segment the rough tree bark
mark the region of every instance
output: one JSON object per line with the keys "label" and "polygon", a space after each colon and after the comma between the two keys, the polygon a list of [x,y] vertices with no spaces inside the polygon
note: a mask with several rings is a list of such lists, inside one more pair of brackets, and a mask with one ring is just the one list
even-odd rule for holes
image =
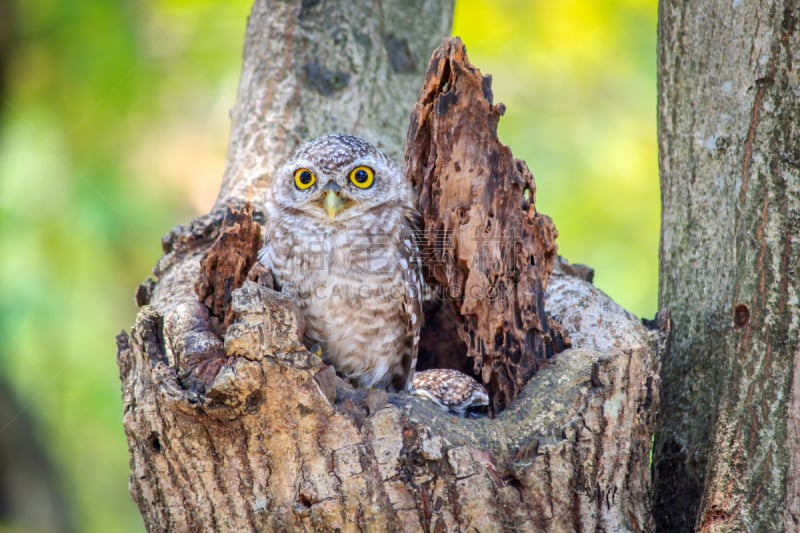
{"label": "rough tree bark", "polygon": [[696,3],[670,0],[659,3],[659,146],[663,204],[660,291],[660,306],[671,309],[674,325],[672,348],[663,363],[662,413],[656,444],[654,515],[660,531],[798,531],[800,527],[800,310],[797,303],[800,284],[800,106],[798,3],[794,0]]}
{"label": "rough tree bark", "polygon": [[[455,418],[418,397],[390,394],[386,402],[349,387],[300,343],[301,317],[292,301],[267,287],[255,268],[239,290],[215,290],[231,280],[243,281],[258,232],[260,198],[275,166],[299,141],[330,129],[351,130],[398,152],[408,116],[389,121],[378,117],[368,95],[392,93],[411,109],[425,63],[418,54],[449,18],[449,6],[398,4],[379,13],[365,5],[352,6],[353,19],[322,2],[275,3],[258,0],[250,19],[241,88],[235,110],[229,164],[215,211],[173,231],[164,241],[165,254],[136,297],[142,308],[130,333],[118,336],[118,359],[122,382],[125,430],[131,456],[131,490],[149,531],[252,530],[501,531],[643,530],[651,527],[648,505],[650,436],[658,401],[658,351],[666,334],[650,330],[585,281],[556,270],[547,282],[552,257],[533,255],[544,275],[529,290],[547,290],[544,306],[565,327],[575,347],[556,356],[507,401],[508,407],[494,418]],[[532,177],[521,170],[507,150],[505,162],[473,160],[477,169],[460,178],[485,183],[503,183],[493,170],[515,167],[521,183],[506,183],[497,190],[522,195],[520,221],[536,221]],[[488,82],[478,95],[463,95],[486,109],[485,142],[463,147],[466,154],[497,142]],[[409,96],[382,75],[417,77]],[[553,325],[523,321],[519,314],[511,316],[536,336]],[[452,151],[446,139],[431,139],[426,153]],[[470,70],[465,57],[442,51],[456,68]],[[446,96],[449,87],[437,86],[430,97]],[[225,246],[235,246],[242,254],[219,254]],[[348,58],[326,55],[341,48]]]}

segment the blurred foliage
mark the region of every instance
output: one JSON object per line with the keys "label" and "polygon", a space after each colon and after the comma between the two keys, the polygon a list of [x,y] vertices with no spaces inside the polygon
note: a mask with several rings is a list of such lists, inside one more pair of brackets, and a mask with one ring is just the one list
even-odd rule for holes
{"label": "blurred foliage", "polygon": [[[78,532],[142,531],[142,522],[128,492],[128,453],[121,425],[121,401],[114,342],[115,335],[132,324],[136,309],[132,298],[137,284],[147,277],[160,254],[160,237],[174,226],[211,207],[223,168],[228,129],[227,110],[233,103],[250,0],[137,2],[17,0],[12,5],[14,39],[7,87],[0,96],[3,120],[0,138],[0,369],[37,423],[39,437],[53,457]],[[1,420],[2,431],[14,421]]]}
{"label": "blurred foliage", "polygon": [[[141,519],[127,492],[128,454],[121,426],[121,403],[113,337],[132,324],[136,310],[131,296],[160,256],[159,238],[174,226],[211,207],[222,173],[229,126],[227,113],[234,101],[249,0],[223,2],[178,0],[110,2],[102,0],[6,0],[11,12],[13,42],[6,86],[0,93],[0,369],[38,429],[38,438],[52,456],[78,532],[142,531]],[[556,221],[562,255],[597,268],[596,283],[631,311],[649,317],[655,312],[659,213],[655,131],[655,0],[547,1],[464,1],[457,4],[454,33],[463,37],[473,63],[494,77],[495,99],[509,106],[500,128],[501,137],[534,172],[538,184],[537,207]],[[25,531],[24,525],[0,524],[0,530]],[[0,431],[7,431],[14,420],[0,420]]]}
{"label": "blurred foliage", "polygon": [[508,109],[499,126],[501,140],[512,148],[515,156],[526,161],[537,183],[537,209],[553,218],[559,231],[559,253],[572,262],[587,264],[596,269],[595,284],[636,315],[652,318],[657,309],[658,247],[660,216],[656,129],[656,0],[562,0],[556,1],[474,0],[457,2],[453,34],[463,37],[472,63],[493,77],[495,102],[504,102]]}

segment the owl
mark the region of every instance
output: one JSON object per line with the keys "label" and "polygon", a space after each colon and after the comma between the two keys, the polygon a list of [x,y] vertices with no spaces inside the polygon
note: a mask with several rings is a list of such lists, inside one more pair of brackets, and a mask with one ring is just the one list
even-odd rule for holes
{"label": "owl", "polygon": [[465,415],[468,410],[476,410],[488,406],[489,398],[485,388],[476,380],[468,375],[453,369],[432,369],[416,373],[413,378],[413,394],[428,399],[444,410],[453,412],[460,415]]}
{"label": "owl", "polygon": [[332,134],[317,138],[300,147],[278,172],[266,202],[267,221],[264,245],[259,254],[260,261],[272,273],[278,289],[297,299],[304,317],[306,344],[318,344],[337,371],[358,387],[405,391],[410,389],[416,362],[422,316],[421,305],[421,276],[415,236],[419,215],[414,206],[414,192],[410,182],[391,160],[368,142],[346,134]]}

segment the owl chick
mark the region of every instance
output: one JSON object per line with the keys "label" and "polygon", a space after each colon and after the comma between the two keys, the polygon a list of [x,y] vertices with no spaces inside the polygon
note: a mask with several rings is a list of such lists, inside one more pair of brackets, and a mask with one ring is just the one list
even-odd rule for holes
{"label": "owl chick", "polygon": [[419,216],[414,207],[414,193],[410,182],[390,159],[366,141],[349,135],[332,134],[317,138],[302,146],[278,172],[266,203],[267,221],[265,243],[259,254],[261,263],[272,272],[279,289],[297,299],[304,315],[306,343],[319,345],[337,371],[361,388],[383,388],[392,391],[409,391],[416,362],[421,322],[421,276],[414,234]]}
{"label": "owl chick", "polygon": [[413,380],[413,388],[412,393],[427,399],[433,402],[442,409],[464,415],[467,410],[488,406],[489,398],[485,388],[476,380],[470,376],[459,371],[451,369],[433,369],[415,373]]}

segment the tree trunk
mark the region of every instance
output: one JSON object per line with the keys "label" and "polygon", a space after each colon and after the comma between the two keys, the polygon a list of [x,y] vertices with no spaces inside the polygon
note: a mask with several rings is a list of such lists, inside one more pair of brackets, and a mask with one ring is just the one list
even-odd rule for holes
{"label": "tree trunk", "polygon": [[660,306],[671,310],[674,323],[672,347],[663,364],[662,412],[656,440],[654,515],[659,531],[797,531],[800,527],[800,372],[798,291],[800,287],[800,88],[797,73],[800,56],[797,1],[681,2],[666,0],[659,5],[659,142],[662,189],[662,224]]}
{"label": "tree trunk", "polygon": [[271,177],[302,142],[330,132],[345,132],[368,139],[396,161],[402,160],[408,118],[431,52],[451,30],[453,0],[382,1],[377,5],[366,1],[342,2],[256,0],[249,18],[240,83],[234,110],[226,167],[217,205],[236,199],[257,200],[269,186]]}
{"label": "tree trunk", "polygon": [[[647,500],[652,423],[658,406],[658,352],[666,339],[666,331],[651,331],[588,283],[557,269],[548,281],[554,249],[541,256],[522,248],[513,260],[533,258],[541,278],[526,281],[519,302],[545,301],[509,315],[512,323],[535,336],[559,328],[521,315],[544,307],[567,331],[575,347],[556,356],[525,384],[517,374],[504,410],[493,418],[457,418],[426,400],[405,394],[380,395],[352,389],[300,342],[301,316],[292,300],[264,285],[256,267],[244,282],[259,231],[261,197],[275,168],[299,141],[335,129],[363,135],[398,155],[427,54],[444,31],[450,7],[430,3],[386,5],[377,13],[371,4],[337,8],[316,2],[273,3],[259,0],[250,18],[241,86],[234,115],[229,162],[216,210],[164,238],[164,255],[155,269],[156,278],[143,285],[136,297],[142,308],[130,333],[117,337],[124,406],[124,426],[131,456],[131,491],[149,531],[259,530],[500,531],[651,530]],[[524,203],[509,195],[516,217],[541,229],[543,242],[552,237],[533,206],[534,183],[505,149],[502,158],[474,158],[476,183],[502,182],[489,174],[514,166],[530,187]],[[496,119],[488,112],[479,143],[463,146],[465,155],[496,144]],[[453,148],[444,136],[413,141],[430,145],[417,153],[442,153]],[[439,52],[458,69],[469,65],[445,46]],[[449,91],[440,85],[427,96],[437,100]],[[485,101],[491,93],[488,80],[477,87]],[[506,194],[523,194],[523,187],[504,186]],[[495,215],[505,224],[512,209]],[[544,346],[541,337],[524,349]],[[488,320],[477,311],[476,324]]]}

